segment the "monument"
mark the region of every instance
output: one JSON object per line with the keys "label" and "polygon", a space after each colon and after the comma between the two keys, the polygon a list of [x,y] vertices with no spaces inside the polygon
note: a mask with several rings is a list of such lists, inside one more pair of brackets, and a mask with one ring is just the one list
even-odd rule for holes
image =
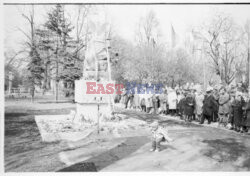
{"label": "monument", "polygon": [[104,87],[108,84],[112,84],[116,83],[111,79],[111,66],[109,50],[110,48],[110,41],[109,34],[105,31],[109,31],[109,27],[106,23],[99,28],[94,24],[92,24],[92,31],[89,36],[89,40],[87,44],[84,61],[83,68],[83,77],[79,80],[75,80],[75,92],[76,112],[74,120],[75,123],[82,123],[86,121],[97,123],[99,118],[100,120],[108,119],[112,116],[113,94],[89,94],[87,91],[87,84],[90,83],[100,84],[104,86]]}
{"label": "monument", "polygon": [[[76,111],[71,111],[71,114],[61,115],[44,115],[34,116],[41,135],[42,141],[49,142],[64,140],[67,141],[77,141],[86,138],[92,139],[99,138],[107,138],[131,136],[137,135],[144,135],[147,130],[144,121],[132,118],[129,118],[125,115],[116,113],[116,114],[113,113],[114,107],[114,97],[115,91],[108,93],[104,90],[100,91],[96,90],[97,93],[92,93],[88,92],[88,84],[94,84],[98,87],[107,87],[107,85],[113,85],[114,89],[115,82],[111,78],[111,67],[109,50],[110,48],[110,40],[109,35],[106,31],[109,26],[107,24],[101,25],[94,25],[93,23],[87,44],[83,67],[83,75],[81,79],[75,81],[75,93]],[[141,133],[137,130],[141,128]]]}

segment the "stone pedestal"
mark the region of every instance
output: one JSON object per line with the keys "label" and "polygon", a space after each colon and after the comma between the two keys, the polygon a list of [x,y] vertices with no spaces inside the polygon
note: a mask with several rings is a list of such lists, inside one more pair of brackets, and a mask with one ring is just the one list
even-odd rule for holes
{"label": "stone pedestal", "polygon": [[[111,118],[112,110],[111,104],[112,100],[112,94],[87,94],[87,82],[96,82],[92,80],[84,80],[82,79],[80,80],[75,81],[75,94],[76,110],[76,114],[74,122],[76,123],[80,123],[86,121],[90,121],[96,123],[98,120],[98,113],[99,111],[99,116],[100,120],[107,119]],[[97,82],[97,84],[103,84],[105,88],[107,82],[101,82]],[[99,110],[98,111],[98,106],[99,106]],[[108,82],[108,83],[112,83],[110,82]]]}
{"label": "stone pedestal", "polygon": [[[77,123],[81,123],[85,120],[95,123],[99,122],[98,121],[98,103],[77,103],[76,108],[76,116],[74,122]],[[107,103],[100,103],[99,106],[99,116],[100,120],[107,119],[109,119],[111,116],[112,111],[110,105]]]}

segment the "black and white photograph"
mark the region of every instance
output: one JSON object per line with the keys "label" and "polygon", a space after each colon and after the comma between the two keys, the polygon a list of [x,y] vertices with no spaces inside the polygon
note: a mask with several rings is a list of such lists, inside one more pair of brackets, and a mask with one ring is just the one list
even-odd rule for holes
{"label": "black and white photograph", "polygon": [[1,80],[1,147],[4,173],[50,172],[54,173],[75,172],[165,172],[232,172],[236,174],[250,171],[250,2],[214,2],[188,2],[108,1],[93,1],[34,2],[8,1],[1,3],[2,15]]}

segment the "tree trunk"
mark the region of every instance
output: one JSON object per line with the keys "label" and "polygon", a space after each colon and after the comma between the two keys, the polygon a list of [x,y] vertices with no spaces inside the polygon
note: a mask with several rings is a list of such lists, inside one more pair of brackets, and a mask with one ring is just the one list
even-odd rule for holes
{"label": "tree trunk", "polygon": [[250,77],[250,74],[249,76],[250,72],[250,50],[249,52],[250,48],[248,46],[248,50],[247,61],[247,71],[246,80],[246,84],[248,88],[250,87],[249,85],[250,79],[249,81]]}
{"label": "tree trunk", "polygon": [[31,100],[32,104],[34,102],[35,90],[34,77],[32,80],[31,90],[30,88]]}
{"label": "tree trunk", "polygon": [[48,64],[46,64],[45,69],[44,78],[43,85],[42,89],[43,87],[43,95],[44,95],[47,89],[48,73]]}
{"label": "tree trunk", "polygon": [[55,89],[56,93],[56,102],[58,102],[58,84],[59,84],[57,80],[56,81],[55,85],[56,83],[56,91]]}
{"label": "tree trunk", "polygon": [[[56,102],[58,102],[58,92],[59,88],[58,90],[59,79],[58,77],[59,77],[58,73],[59,71],[59,67],[58,69],[59,65],[57,60],[56,65],[56,82],[55,80],[56,87],[56,91],[55,89],[56,93]],[[57,59],[58,59],[58,58],[57,57]]]}

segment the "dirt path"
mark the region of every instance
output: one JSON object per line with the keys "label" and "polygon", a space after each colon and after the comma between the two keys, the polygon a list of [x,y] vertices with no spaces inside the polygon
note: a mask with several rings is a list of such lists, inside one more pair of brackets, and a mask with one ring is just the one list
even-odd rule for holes
{"label": "dirt path", "polygon": [[[170,136],[176,140],[174,142],[166,146],[162,146],[162,151],[158,153],[153,152],[149,152],[150,147],[150,142],[148,142],[136,151],[125,158],[119,160],[102,169],[101,171],[250,171],[250,135],[242,135],[229,131],[197,125],[189,123],[186,123],[166,118],[166,120],[162,123],[166,123],[169,128]],[[124,113],[134,117],[138,114],[137,118],[144,118],[145,120],[149,120],[150,116],[141,116],[141,113],[128,111]]]}

